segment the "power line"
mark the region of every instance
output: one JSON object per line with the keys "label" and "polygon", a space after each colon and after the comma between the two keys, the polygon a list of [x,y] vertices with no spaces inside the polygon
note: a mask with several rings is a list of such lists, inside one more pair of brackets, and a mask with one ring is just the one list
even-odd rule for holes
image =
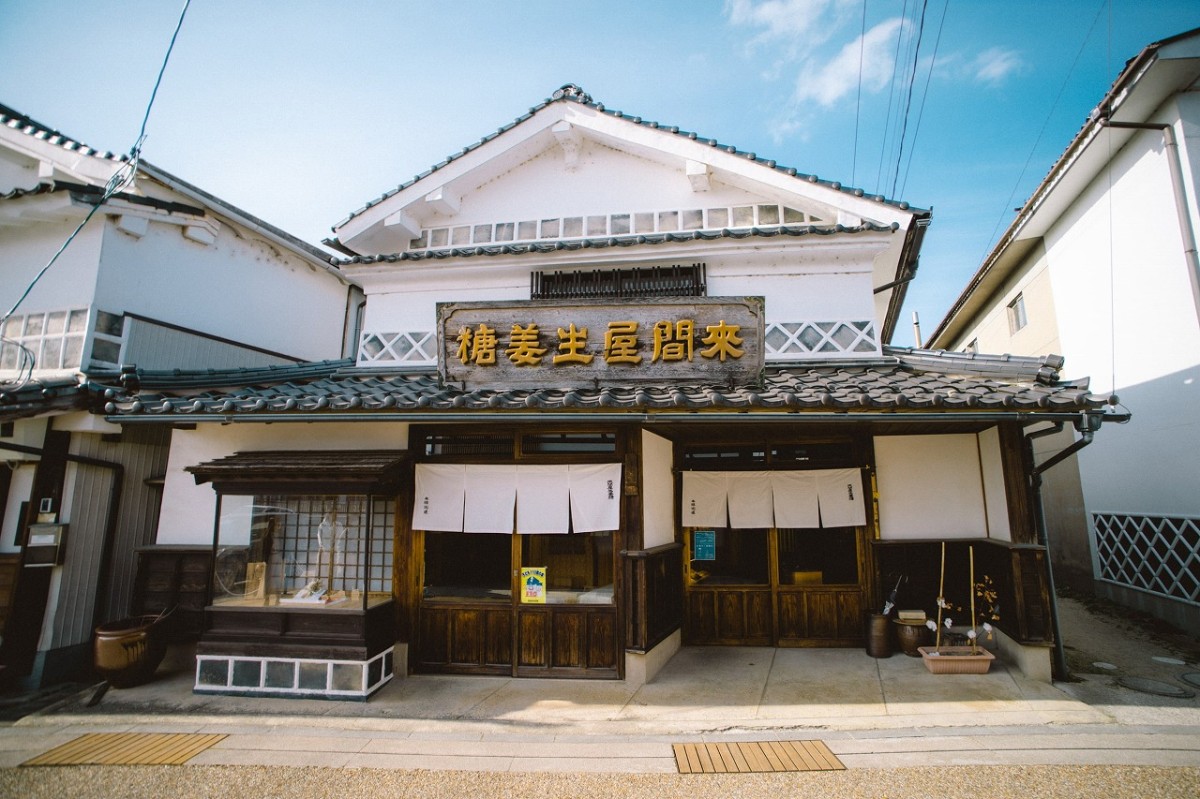
{"label": "power line", "polygon": [[889,89],[889,95],[887,103],[887,112],[884,125],[884,135],[882,143],[874,193],[879,193],[883,178],[883,166],[887,150],[888,133],[891,125],[892,100],[896,89],[896,69],[900,62],[900,50],[907,18],[907,10],[908,0],[905,1],[897,31],[896,51],[893,62],[893,73]]}
{"label": "power line", "polygon": [[1072,74],[1082,55],[1109,0],[1101,0],[1099,8],[1081,44],[1053,103],[1050,110],[1045,119],[1026,160],[1022,168],[981,255],[978,261],[982,263],[994,244],[999,230],[1008,214],[1017,192],[1035,154],[1042,138],[1062,98]]}
{"label": "power line", "polygon": [[855,130],[851,176],[851,184],[857,186],[856,175],[856,168],[861,110],[861,95],[865,42],[867,10],[867,0],[863,0],[862,17],[860,39],[860,48],[858,70],[858,79],[856,101],[856,111]]}
{"label": "power line", "polygon": [[916,143],[920,130],[920,126],[927,97],[932,74],[936,65],[936,59],[940,44],[940,39],[944,28],[944,24],[950,0],[946,0],[941,18],[939,22],[938,31],[923,91],[912,142],[910,147],[908,160],[905,165],[904,176],[898,196],[904,195],[913,155],[916,148]]}
{"label": "power line", "polygon": [[923,0],[915,40],[915,45],[912,49],[912,66],[908,76],[907,95],[904,106],[903,122],[899,139],[896,165],[894,170],[890,196],[895,197],[896,187],[899,175],[900,164],[903,158],[904,146],[912,100],[912,93],[916,78],[917,66],[924,28],[928,0]]}

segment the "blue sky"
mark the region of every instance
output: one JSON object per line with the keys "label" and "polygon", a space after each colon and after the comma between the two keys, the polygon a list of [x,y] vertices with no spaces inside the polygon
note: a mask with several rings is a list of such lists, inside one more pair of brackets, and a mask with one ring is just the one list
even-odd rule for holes
{"label": "blue sky", "polygon": [[[404,0],[193,0],[151,113],[143,155],[149,161],[306,240],[317,243],[349,212],[525,112],[566,82],[577,83],[606,106],[680,127],[820,176],[932,209],[933,220],[894,344],[912,344],[908,320],[915,310],[930,333],[1024,200],[1068,143],[1128,60],[1154,41],[1200,26],[1200,0],[866,0],[840,0],[558,0],[411,2]],[[0,0],[0,101],[101,150],[129,151],[184,0]]]}

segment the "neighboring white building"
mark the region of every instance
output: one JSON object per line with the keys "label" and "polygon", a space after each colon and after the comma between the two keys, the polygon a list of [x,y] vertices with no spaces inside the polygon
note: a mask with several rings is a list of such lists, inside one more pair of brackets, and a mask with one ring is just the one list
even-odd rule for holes
{"label": "neighboring white building", "polygon": [[[261,368],[344,357],[351,353],[356,333],[346,325],[357,316],[361,293],[329,261],[329,255],[143,161],[133,181],[104,203],[35,285],[35,277],[99,201],[113,175],[130,166],[125,157],[99,152],[4,105],[0,108],[0,318],[20,300],[12,314],[0,321],[0,460],[9,464],[0,471],[0,609],[9,620],[2,653],[7,675],[26,673],[53,679],[83,657],[95,624],[128,613],[136,547],[152,542],[170,429],[126,431],[91,414],[90,379],[112,380],[123,366],[154,369]],[[67,525],[60,567],[27,566],[26,525],[39,517]],[[114,499],[108,491],[123,472],[121,495]]]}
{"label": "neighboring white building", "polygon": [[1067,375],[1091,375],[1094,390],[1131,410],[1133,419],[1079,452],[1077,468],[1061,468],[1046,478],[1047,517],[1055,566],[1094,578],[1097,593],[1144,610],[1189,630],[1200,629],[1200,422],[1200,276],[1195,232],[1200,222],[1200,29],[1151,44],[1131,60],[1028,201],[930,338],[931,347],[1028,354],[1054,352],[1065,356]]}
{"label": "neighboring white building", "polygon": [[175,426],[157,544],[218,552],[205,630],[198,643],[197,692],[365,698],[398,671],[645,680],[681,645],[862,646],[866,620],[901,574],[909,576],[903,603],[935,613],[941,545],[947,546],[948,582],[966,605],[969,556],[1001,586],[1006,654],[1037,677],[1049,678],[1048,643],[1055,639],[1025,465],[1028,427],[1059,421],[1093,433],[1109,414],[1083,384],[1059,382],[1054,358],[1004,358],[894,349],[887,346],[929,219],[928,212],[810,175],[690,132],[609,109],[570,84],[514,121],[363,207],[335,227],[343,272],[363,286],[367,301],[356,365],[262,373],[232,371],[197,376],[139,372],[141,392],[113,384],[105,418],[127,430]]}

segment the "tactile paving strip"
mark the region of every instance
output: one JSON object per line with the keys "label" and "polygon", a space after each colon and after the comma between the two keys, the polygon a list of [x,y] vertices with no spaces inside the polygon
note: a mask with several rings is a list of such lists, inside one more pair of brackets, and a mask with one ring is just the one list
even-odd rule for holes
{"label": "tactile paving strip", "polygon": [[802,741],[674,744],[673,748],[679,773],[735,773],[845,770],[844,766],[821,740]]}
{"label": "tactile paving strip", "polygon": [[20,764],[24,766],[80,765],[180,765],[228,736],[224,734],[106,733],[93,733],[84,735]]}

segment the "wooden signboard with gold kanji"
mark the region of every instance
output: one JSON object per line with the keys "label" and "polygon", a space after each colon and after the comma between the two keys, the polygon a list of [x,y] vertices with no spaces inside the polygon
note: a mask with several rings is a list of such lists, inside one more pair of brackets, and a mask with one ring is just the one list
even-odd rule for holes
{"label": "wooden signboard with gold kanji", "polygon": [[439,366],[444,380],[472,387],[554,386],[575,387],[652,382],[726,383],[756,381],[764,362],[762,297],[690,298],[594,302],[586,300],[438,304],[440,357]]}

